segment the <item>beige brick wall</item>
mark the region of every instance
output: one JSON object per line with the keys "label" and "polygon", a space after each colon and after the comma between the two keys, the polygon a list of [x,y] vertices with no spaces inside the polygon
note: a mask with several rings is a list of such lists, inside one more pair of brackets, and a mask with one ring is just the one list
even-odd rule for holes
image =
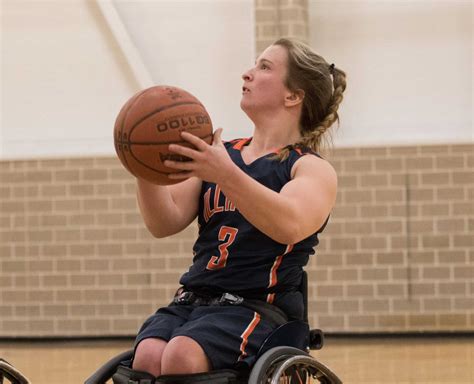
{"label": "beige brick wall", "polygon": [[340,176],[338,201],[328,230],[323,237],[318,256],[312,259],[309,267],[312,291],[311,311],[313,322],[326,330],[359,332],[412,331],[446,331],[474,329],[474,244],[473,240],[474,220],[474,144],[462,145],[362,148],[338,149],[330,157]]}
{"label": "beige brick wall", "polygon": [[307,42],[309,34],[308,27],[308,0],[255,0],[256,47],[257,55],[276,40],[280,37],[295,37],[302,41]]}
{"label": "beige brick wall", "polygon": [[[338,202],[316,255],[307,267],[310,279],[310,318],[312,326],[335,332],[448,331],[474,330],[474,248],[473,244],[474,216],[474,144],[338,149],[327,155],[339,174]],[[115,158],[0,161],[0,336],[133,335],[142,322],[155,308],[168,302],[177,285],[178,278],[191,262],[191,248],[198,229],[195,224],[180,234],[166,239],[153,239],[144,227],[136,205],[134,179],[126,173]]]}

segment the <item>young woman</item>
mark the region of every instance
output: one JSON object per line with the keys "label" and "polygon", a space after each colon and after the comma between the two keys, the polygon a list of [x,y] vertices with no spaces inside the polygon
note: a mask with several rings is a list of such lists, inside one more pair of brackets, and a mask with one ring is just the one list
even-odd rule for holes
{"label": "young woman", "polygon": [[332,166],[316,154],[326,131],[338,119],[337,110],[346,86],[345,73],[327,62],[305,45],[292,39],[279,39],[259,56],[254,67],[243,74],[241,107],[255,125],[253,137],[224,143],[221,139],[222,128],[215,131],[212,146],[190,134],[183,132],[182,138],[194,145],[194,149],[170,144],[171,151],[191,158],[189,162],[166,161],[166,165],[177,170],[170,178],[184,180],[172,186],[157,186],[137,179],[137,194],[141,213],[150,232],[157,237],[169,236],[183,230],[198,216],[199,235],[194,247],[193,264],[180,280],[182,287],[174,304],[160,309],[144,323],[137,337],[133,369],[154,375],[195,373],[224,368],[230,368],[239,362],[254,357],[263,341],[279,325],[274,317],[232,301],[242,298],[257,300],[289,319],[302,319],[303,303],[299,288],[303,269],[318,242],[318,234],[323,230],[336,199],[337,178]]}

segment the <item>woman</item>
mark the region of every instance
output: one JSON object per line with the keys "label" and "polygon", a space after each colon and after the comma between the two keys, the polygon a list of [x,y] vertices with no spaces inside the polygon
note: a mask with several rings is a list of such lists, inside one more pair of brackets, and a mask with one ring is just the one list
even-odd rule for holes
{"label": "woman", "polygon": [[303,269],[318,242],[317,235],[323,230],[336,199],[337,178],[332,166],[316,154],[325,132],[338,118],[337,111],[346,84],[344,72],[330,65],[307,46],[291,39],[280,39],[261,53],[254,67],[243,74],[241,107],[255,124],[253,138],[222,143],[220,129],[216,130],[212,146],[184,131],[181,138],[194,145],[195,149],[170,144],[170,151],[189,157],[193,161],[183,162],[166,161],[166,165],[177,170],[168,177],[184,181],[171,186],[157,186],[137,179],[137,196],[141,212],[148,229],[155,237],[165,237],[183,230],[198,216],[199,236],[195,244],[193,264],[180,280],[185,292],[179,292],[175,304],[159,310],[145,322],[137,337],[133,369],[154,375],[195,373],[230,367],[255,355],[263,341],[278,325],[278,321],[246,306],[216,300],[224,293],[232,293],[240,297],[264,301],[290,319],[302,318],[303,304],[301,295],[298,291]]}

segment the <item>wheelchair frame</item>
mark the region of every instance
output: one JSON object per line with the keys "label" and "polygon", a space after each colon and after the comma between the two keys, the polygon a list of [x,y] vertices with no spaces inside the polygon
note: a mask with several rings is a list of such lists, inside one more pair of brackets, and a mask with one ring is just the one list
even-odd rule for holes
{"label": "wheelchair frame", "polygon": [[19,371],[4,359],[0,358],[0,384],[3,384],[5,379],[9,381],[10,383],[15,384],[31,384],[30,380],[27,378]]}
{"label": "wheelchair frame", "polygon": [[[248,376],[240,384],[279,384],[284,377],[284,383],[288,384],[305,383],[307,379],[313,378],[322,384],[342,384],[341,380],[326,366],[309,355],[309,350],[317,350],[322,348],[324,343],[323,331],[316,329],[310,330],[308,322],[308,311],[307,292],[308,288],[307,273],[304,271],[300,289],[303,294],[304,302],[304,321],[292,321],[284,324],[271,333],[262,345],[257,355],[257,359]],[[112,358],[102,366],[86,380],[84,384],[105,384],[113,375],[122,361],[129,360],[133,357],[133,350],[128,350]]]}

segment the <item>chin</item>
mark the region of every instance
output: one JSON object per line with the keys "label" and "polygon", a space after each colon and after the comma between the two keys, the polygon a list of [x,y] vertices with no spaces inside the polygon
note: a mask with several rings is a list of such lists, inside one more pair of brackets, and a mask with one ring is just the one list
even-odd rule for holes
{"label": "chin", "polygon": [[240,105],[241,108],[244,113],[245,111],[245,113],[249,119],[255,123],[254,118],[256,115],[256,111],[247,104],[241,102]]}
{"label": "chin", "polygon": [[240,107],[244,112],[248,112],[247,111],[249,107],[249,105],[242,99],[240,102]]}

